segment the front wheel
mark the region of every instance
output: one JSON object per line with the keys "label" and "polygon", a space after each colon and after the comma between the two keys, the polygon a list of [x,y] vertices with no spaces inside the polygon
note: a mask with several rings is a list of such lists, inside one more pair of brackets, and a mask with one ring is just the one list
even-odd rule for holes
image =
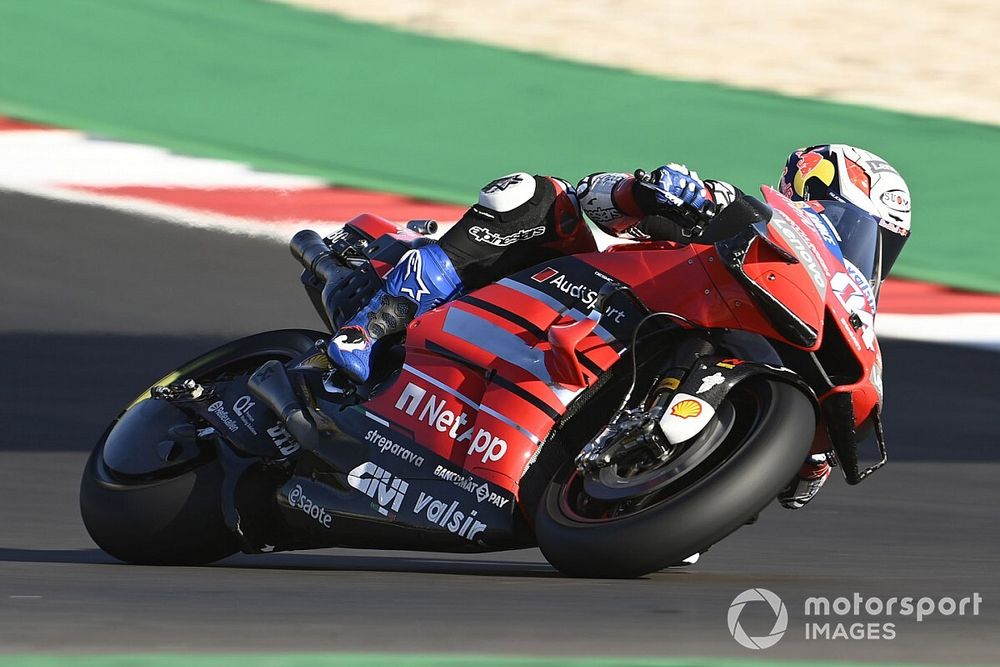
{"label": "front wheel", "polygon": [[536,514],[536,534],[541,551],[554,566],[568,575],[588,577],[634,577],[657,571],[705,549],[746,523],[768,504],[795,474],[808,453],[815,431],[815,411],[809,398],[799,389],[779,381],[757,378],[737,384],[719,407],[715,421],[706,428],[695,456],[669,461],[658,468],[638,470],[603,470],[597,474],[582,475],[571,461],[563,466],[546,488]]}
{"label": "front wheel", "polygon": [[[84,471],[80,493],[81,514],[88,533],[101,549],[119,560],[139,564],[195,565],[216,561],[237,552],[238,546],[223,517],[221,492],[224,473],[212,447],[178,463],[165,460],[157,453],[160,443],[171,438],[170,429],[190,423],[187,416],[167,402],[150,399],[147,390],[111,424],[95,448]],[[156,386],[187,377],[200,382],[217,381],[249,373],[268,360],[288,361],[307,351],[322,334],[303,330],[271,331],[234,341],[195,359],[157,382]]]}

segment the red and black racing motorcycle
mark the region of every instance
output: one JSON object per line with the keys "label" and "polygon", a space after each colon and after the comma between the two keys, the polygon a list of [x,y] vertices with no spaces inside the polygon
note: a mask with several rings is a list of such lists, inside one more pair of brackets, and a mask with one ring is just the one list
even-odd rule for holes
{"label": "red and black racing motorcycle", "polygon": [[[809,452],[833,452],[849,483],[856,484],[886,461],[881,425],[881,356],[873,327],[880,258],[877,222],[855,208],[834,202],[795,203],[764,187],[756,214],[716,222],[714,243],[637,242],[598,251],[588,230],[574,254],[553,259],[444,304],[413,321],[404,335],[383,342],[370,380],[359,388],[342,383],[323,352],[328,334],[305,330],[273,331],[234,341],[181,366],[142,394],[111,423],[87,463],[81,490],[81,511],[89,533],[102,549],[125,562],[198,565],[234,554],[331,547],[477,551],[538,547],[555,567],[569,575],[631,577],[661,569],[709,547],[755,517],[793,477]],[[292,239],[292,252],[305,267],[302,282],[330,331],[353,314],[365,296],[405,251],[430,240],[372,215],[362,215],[325,240],[307,229]],[[858,439],[869,429],[874,432],[882,460],[866,469],[858,465]]]}

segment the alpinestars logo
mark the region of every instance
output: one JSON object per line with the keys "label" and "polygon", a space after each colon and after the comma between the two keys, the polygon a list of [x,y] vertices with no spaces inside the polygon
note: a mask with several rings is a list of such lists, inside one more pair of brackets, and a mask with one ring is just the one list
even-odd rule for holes
{"label": "alpinestars logo", "polygon": [[393,407],[411,416],[417,415],[417,410],[423,406],[416,418],[442,433],[447,432],[450,438],[459,443],[470,441],[467,456],[481,455],[481,462],[499,461],[506,454],[508,445],[505,440],[494,435],[488,430],[471,426],[466,427],[470,419],[464,411],[456,412],[446,408],[447,400],[434,394],[429,395],[427,390],[411,382],[405,387]]}
{"label": "alpinestars logo", "polygon": [[482,192],[488,194],[505,191],[508,187],[522,182],[522,178],[520,174],[514,174],[493,181],[482,188]]}
{"label": "alpinestars logo", "polygon": [[[409,250],[401,259],[399,263],[403,265],[404,274],[403,285],[400,289],[401,293],[407,295],[414,301],[419,304],[423,295],[429,295],[430,293],[423,280],[422,263],[422,256],[418,249]],[[412,286],[415,285],[416,289]]]}
{"label": "alpinestars logo", "polygon": [[506,236],[498,234],[480,226],[471,227],[468,231],[468,235],[478,242],[499,247],[505,247],[543,235],[546,229],[544,225],[528,229],[522,230]]}
{"label": "alpinestars logo", "polygon": [[394,476],[384,469],[371,462],[366,462],[351,470],[348,476],[348,484],[376,501],[378,505],[378,511],[387,517],[390,510],[397,514],[408,488],[408,483]]}

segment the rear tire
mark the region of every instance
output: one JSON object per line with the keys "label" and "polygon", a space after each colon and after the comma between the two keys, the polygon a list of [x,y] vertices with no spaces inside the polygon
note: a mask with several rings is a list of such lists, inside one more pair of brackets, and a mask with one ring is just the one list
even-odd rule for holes
{"label": "rear tire", "polygon": [[195,565],[213,562],[232,555],[239,550],[235,537],[226,526],[222,513],[221,494],[223,472],[217,459],[174,478],[145,484],[125,484],[117,482],[102,460],[103,447],[99,446],[89,458],[81,486],[80,499],[82,516],[89,534],[102,550],[115,558],[129,563],[153,565]]}
{"label": "rear tire", "polygon": [[[129,563],[157,565],[199,565],[219,560],[239,551],[239,546],[223,517],[221,492],[224,474],[220,463],[214,456],[198,460],[195,466],[140,478],[113,470],[105,463],[104,450],[112,431],[124,415],[142,402],[137,400],[109,426],[89,458],[81,481],[80,500],[81,513],[87,531],[100,548],[115,558]],[[262,333],[231,342],[184,365],[178,372],[184,377],[199,381],[229,372],[241,373],[270,359],[289,360],[310,349],[321,333],[302,330],[285,330]],[[134,442],[134,447],[150,447],[166,437],[159,429],[150,429]],[[179,423],[184,421],[182,413],[178,411]]]}
{"label": "rear tire", "polygon": [[809,398],[799,389],[773,379],[750,379],[733,389],[751,390],[758,399],[758,413],[752,427],[735,442],[726,443],[725,457],[693,473],[696,478],[687,480],[681,488],[633,513],[603,518],[583,516],[572,510],[582,491],[574,463],[566,463],[546,488],[537,510],[535,531],[543,554],[560,571],[571,576],[624,578],[640,576],[659,570],[707,548],[744,524],[770,503],[800,467],[811,446],[815,430],[815,411]]}

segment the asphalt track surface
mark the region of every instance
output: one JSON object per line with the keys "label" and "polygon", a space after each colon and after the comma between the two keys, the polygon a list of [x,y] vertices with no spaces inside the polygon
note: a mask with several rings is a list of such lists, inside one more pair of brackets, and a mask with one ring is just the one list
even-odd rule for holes
{"label": "asphalt track surface", "polygon": [[[231,338],[271,328],[321,327],[297,281],[298,270],[285,249],[271,242],[189,229],[95,208],[0,193],[0,653],[192,650],[427,651],[578,655],[671,655],[993,664],[1000,654],[997,571],[1000,443],[997,438],[1000,355],[912,342],[885,341],[888,438],[893,461],[872,479],[853,489],[837,478],[804,511],[788,512],[775,506],[709,552],[697,566],[632,581],[572,580],[555,573],[536,550],[470,556],[342,550],[234,557],[208,568],[154,568],[122,565],[97,550],[78,519],[77,490],[85,455],[107,423],[148,382],[195,354]],[[983,596],[979,616],[826,619],[835,622],[895,622],[895,639],[806,640],[803,606],[807,596],[852,595],[875,596]],[[757,586],[779,593],[789,608],[790,628],[779,644],[763,653],[746,650],[732,640],[726,626],[726,611],[736,594]],[[774,620],[755,606],[740,619],[749,634],[766,634]]]}

